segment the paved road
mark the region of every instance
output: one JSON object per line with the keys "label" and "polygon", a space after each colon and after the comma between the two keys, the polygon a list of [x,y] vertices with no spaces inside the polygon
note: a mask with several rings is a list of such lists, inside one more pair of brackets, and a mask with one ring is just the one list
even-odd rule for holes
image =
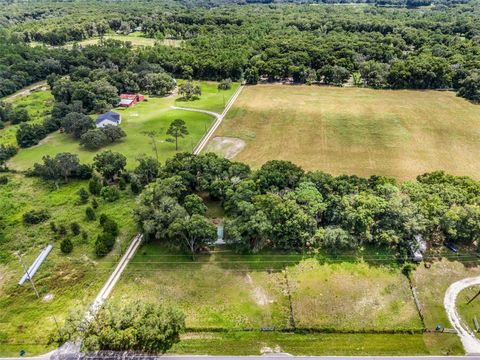
{"label": "paved road", "polygon": [[176,107],[174,106],[171,108],[179,110],[199,112],[208,114],[214,116],[216,119],[213,125],[209,129],[206,134],[202,138],[199,143],[195,148],[193,152],[196,155],[200,154],[211,138],[217,129],[220,125],[224,118],[240,94],[244,86],[240,85],[238,89],[230,99],[225,108],[221,115],[220,114],[210,111],[192,108],[184,107]]}
{"label": "paved road", "polygon": [[99,310],[111,292],[118,281],[121,275],[127,266],[129,262],[134,255],[141,243],[143,236],[142,234],[137,234],[133,240],[117,265],[115,269],[103,287],[100,291],[86,315],[86,321],[90,320],[93,315]]}
{"label": "paved road", "polygon": [[465,278],[450,285],[445,294],[444,302],[444,306],[451,324],[457,332],[462,342],[464,349],[467,354],[473,353],[480,354],[480,341],[465,323],[463,322],[458,313],[456,305],[456,300],[460,292],[466,288],[476,285],[480,285],[480,275],[479,277]]}
{"label": "paved road", "polygon": [[93,355],[89,356],[69,354],[59,354],[55,351],[47,354],[35,357],[0,358],[0,360],[20,360],[24,359],[37,360],[125,360],[260,360],[283,359],[291,358],[297,360],[480,360],[480,355],[450,356],[295,356],[285,353],[273,353],[261,355],[243,356],[230,356],[218,355],[214,356],[208,355],[169,355],[149,356],[131,355],[126,353],[120,352],[115,353],[111,352],[100,355]]}

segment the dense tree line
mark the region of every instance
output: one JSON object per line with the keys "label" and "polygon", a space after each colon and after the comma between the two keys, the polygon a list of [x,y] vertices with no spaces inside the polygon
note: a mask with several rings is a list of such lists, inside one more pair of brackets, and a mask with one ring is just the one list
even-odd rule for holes
{"label": "dense tree line", "polygon": [[96,312],[88,322],[84,321],[85,313],[80,311],[73,312],[68,316],[63,326],[51,334],[51,340],[61,345],[68,341],[76,342],[81,339],[81,351],[88,354],[100,350],[122,351],[129,350],[141,353],[164,353],[180,340],[180,334],[185,328],[185,316],[177,309],[170,306],[138,302],[124,304],[108,303]]}
{"label": "dense tree line", "polygon": [[208,193],[211,198],[220,200],[227,216],[225,223],[225,236],[227,243],[239,252],[256,252],[265,249],[309,251],[320,249],[327,251],[351,250],[364,245],[390,247],[406,255],[414,242],[415,235],[423,235],[431,244],[440,245],[445,241],[463,244],[472,244],[479,239],[480,223],[480,207],[478,202],[480,191],[480,183],[468,177],[459,177],[437,172],[421,175],[414,181],[399,183],[388,177],[373,176],[367,179],[354,176],[333,176],[319,171],[307,172],[290,162],[273,160],[266,163],[257,171],[252,171],[247,165],[220,158],[213,154],[197,156],[181,153],[168,160],[158,173],[158,180],[150,178],[151,184],[147,185],[140,198],[140,205],[135,211],[135,216],[147,239],[166,241],[193,254],[207,248],[215,238],[214,229],[204,217],[204,203],[197,193]]}
{"label": "dense tree line", "polygon": [[[459,95],[477,101],[479,84],[478,71],[480,60],[480,11],[474,2],[463,4],[440,4],[420,10],[393,7],[313,6],[306,4],[246,4],[240,6],[234,1],[204,2],[205,6],[195,7],[187,2],[156,2],[154,6],[140,3],[107,5],[101,9],[95,1],[69,4],[44,3],[39,7],[50,15],[32,21],[30,14],[9,22],[8,30],[3,32],[0,68],[3,72],[0,94],[8,94],[25,85],[51,74],[69,74],[77,93],[65,94],[73,100],[87,93],[83,106],[87,111],[108,105],[110,97],[97,99],[95,89],[107,88],[103,79],[120,91],[143,91],[161,95],[169,91],[171,79],[165,73],[169,73],[176,77],[219,80],[228,78],[255,83],[260,79],[332,84],[340,85],[352,78],[361,77],[361,84],[378,88],[451,88],[460,89]],[[127,33],[140,28],[148,37],[181,39],[185,41],[180,47],[156,46],[136,49],[127,43],[123,44],[113,41],[104,41],[98,46],[74,47],[70,50],[26,47],[25,42],[36,40],[56,45],[72,40],[79,40],[111,31]],[[49,32],[68,37],[55,40]],[[82,35],[67,35],[76,31],[83,26]],[[76,14],[85,13],[87,8],[91,12],[80,19]],[[92,14],[91,7],[99,10]],[[89,85],[82,84],[87,78]]]}

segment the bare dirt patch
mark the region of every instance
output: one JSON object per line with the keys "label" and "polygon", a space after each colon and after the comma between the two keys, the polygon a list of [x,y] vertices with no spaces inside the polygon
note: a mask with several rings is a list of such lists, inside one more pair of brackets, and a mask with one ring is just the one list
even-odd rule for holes
{"label": "bare dirt patch", "polygon": [[250,274],[246,274],[245,278],[246,282],[250,285],[252,289],[251,294],[253,298],[258,305],[264,306],[273,303],[273,300],[269,299],[268,295],[265,292],[261,287],[255,285],[252,278],[251,278]]}
{"label": "bare dirt patch", "polygon": [[246,144],[244,140],[238,138],[228,137],[214,137],[209,143],[206,148],[206,152],[213,152],[221,155],[228,159],[235,157],[239,153],[245,148]]}

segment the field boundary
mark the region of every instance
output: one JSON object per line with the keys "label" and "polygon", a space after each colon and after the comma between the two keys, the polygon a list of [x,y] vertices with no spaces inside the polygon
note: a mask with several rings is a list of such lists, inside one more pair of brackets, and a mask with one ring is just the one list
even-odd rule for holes
{"label": "field boundary", "polygon": [[[193,151],[193,154],[197,155],[201,153],[201,152],[210,140],[213,135],[222,122],[224,118],[240,94],[243,89],[244,85],[240,85],[239,87],[230,99],[225,108],[223,112],[218,116],[217,116],[215,121],[208,130],[206,134],[202,138]],[[197,111],[199,109],[184,108],[184,110]]]}
{"label": "field boundary", "polygon": [[85,317],[87,321],[91,320],[93,316],[97,313],[104,303],[107,297],[109,296],[129,262],[136,252],[141,243],[144,235],[140,233],[136,235],[114,270],[102,288],[94,301],[91,306]]}

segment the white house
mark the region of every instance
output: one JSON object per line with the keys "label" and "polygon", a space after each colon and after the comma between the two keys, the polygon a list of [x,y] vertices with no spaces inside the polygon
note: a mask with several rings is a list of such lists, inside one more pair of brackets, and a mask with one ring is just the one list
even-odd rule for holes
{"label": "white house", "polygon": [[98,128],[102,128],[108,125],[118,126],[121,122],[121,115],[115,112],[110,111],[100,115],[96,118],[96,127]]}

